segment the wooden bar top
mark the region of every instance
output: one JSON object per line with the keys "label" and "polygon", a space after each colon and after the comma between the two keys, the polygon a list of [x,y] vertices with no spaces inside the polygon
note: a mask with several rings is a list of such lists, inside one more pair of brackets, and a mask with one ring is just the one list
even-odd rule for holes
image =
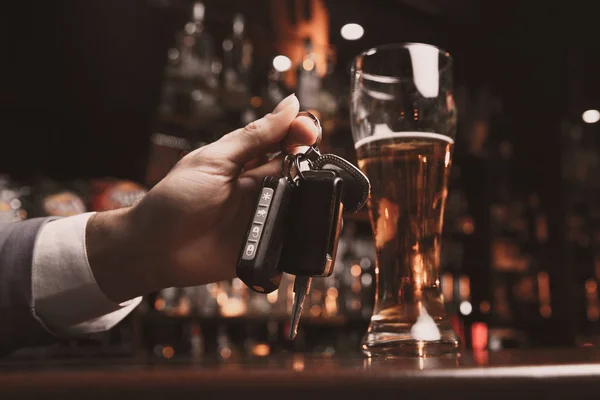
{"label": "wooden bar top", "polygon": [[350,395],[354,398],[379,399],[383,396],[400,399],[555,399],[600,398],[600,351],[590,347],[574,349],[522,350],[464,354],[458,357],[420,359],[416,358],[367,358],[359,354],[326,357],[294,354],[281,354],[228,362],[176,360],[154,363],[131,360],[77,359],[58,361],[0,361],[0,399],[140,399],[169,398],[220,399],[261,398],[314,400]]}

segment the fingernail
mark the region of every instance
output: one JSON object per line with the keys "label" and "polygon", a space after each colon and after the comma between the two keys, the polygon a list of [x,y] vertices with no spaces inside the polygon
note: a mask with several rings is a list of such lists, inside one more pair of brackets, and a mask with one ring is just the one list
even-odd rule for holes
{"label": "fingernail", "polygon": [[273,114],[275,114],[283,110],[293,103],[296,98],[295,93],[293,93],[287,97],[280,102],[275,109],[274,108]]}

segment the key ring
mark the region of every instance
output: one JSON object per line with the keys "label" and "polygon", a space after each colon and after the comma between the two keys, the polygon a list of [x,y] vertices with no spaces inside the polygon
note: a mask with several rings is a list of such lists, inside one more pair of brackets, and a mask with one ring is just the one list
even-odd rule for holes
{"label": "key ring", "polygon": [[[318,133],[315,143],[310,146],[311,147],[318,147],[322,139],[322,127],[318,118],[313,114],[307,111],[300,111],[297,115],[296,119],[297,118],[302,116],[310,118],[313,122],[317,129]],[[284,144],[285,140],[281,140],[280,147],[283,154],[288,154],[285,148]]]}
{"label": "key ring", "polygon": [[297,174],[301,179],[305,179],[305,177],[300,167],[300,162],[306,160],[308,161],[310,169],[314,168],[313,167],[313,162],[302,154],[303,153],[294,156],[294,165],[296,169]]}
{"label": "key ring", "polygon": [[[305,178],[300,166],[300,162],[304,160],[308,160],[311,170],[313,164],[311,160],[303,156],[303,154],[295,155],[291,155],[287,154],[282,161],[282,175],[286,177],[291,183],[296,183],[297,178],[305,179]],[[296,176],[292,176],[292,167],[295,167],[296,172]]]}
{"label": "key ring", "polygon": [[284,158],[282,160],[282,175],[286,177],[287,178],[289,182],[294,183],[294,177],[292,177],[291,172],[292,166],[295,162],[296,156],[294,155],[286,154]]}
{"label": "key ring", "polygon": [[313,147],[318,147],[322,139],[322,127],[318,118],[313,114],[307,111],[300,111],[297,116],[297,117],[304,116],[309,118],[313,120],[313,122],[317,128],[318,134],[317,138],[315,142],[312,146]]}

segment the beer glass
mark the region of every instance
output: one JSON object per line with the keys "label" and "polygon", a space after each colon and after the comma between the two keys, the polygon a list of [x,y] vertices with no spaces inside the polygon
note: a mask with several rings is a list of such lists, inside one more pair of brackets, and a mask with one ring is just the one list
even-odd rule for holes
{"label": "beer glass", "polygon": [[362,342],[363,352],[368,355],[403,355],[427,357],[459,352],[460,342],[446,316],[443,297],[440,288],[440,246],[448,179],[456,129],[456,112],[452,90],[452,60],[449,54],[431,45],[416,43],[386,45],[366,51],[355,59],[352,68],[351,97],[351,126],[359,167],[370,179],[372,187],[368,205],[377,254],[375,274],[376,278],[376,293],[375,306],[368,330]]}

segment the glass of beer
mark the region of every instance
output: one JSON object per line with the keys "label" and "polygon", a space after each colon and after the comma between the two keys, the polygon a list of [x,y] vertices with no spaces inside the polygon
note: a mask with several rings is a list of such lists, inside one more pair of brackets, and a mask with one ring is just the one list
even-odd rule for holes
{"label": "glass of beer", "polygon": [[372,186],[368,206],[377,254],[376,269],[376,293],[375,306],[368,330],[362,342],[363,352],[369,356],[381,355],[390,356],[404,355],[425,357],[457,353],[461,345],[446,315],[443,297],[440,287],[440,247],[448,179],[456,130],[456,108],[453,100],[452,59],[448,53],[432,45],[417,43],[387,45],[369,50],[357,56],[352,66],[351,109],[352,132],[360,168],[369,178]]}

